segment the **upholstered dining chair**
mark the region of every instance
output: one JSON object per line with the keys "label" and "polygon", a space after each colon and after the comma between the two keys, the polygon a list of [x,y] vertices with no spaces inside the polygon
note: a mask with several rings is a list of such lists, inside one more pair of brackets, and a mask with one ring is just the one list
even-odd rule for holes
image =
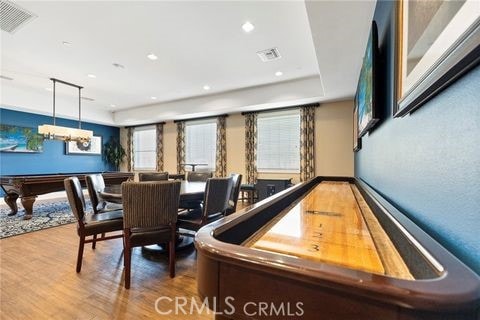
{"label": "upholstered dining chair", "polygon": [[206,183],[204,200],[201,209],[181,212],[179,215],[177,224],[179,228],[184,229],[184,231],[179,230],[179,234],[190,236],[194,236],[197,230],[207,224],[223,217],[228,206],[228,203],[232,186],[232,178],[209,178]]}
{"label": "upholstered dining chair", "polygon": [[139,174],[139,180],[140,182],[149,181],[164,181],[169,179],[169,173],[167,172],[142,172],[140,173]]}
{"label": "upholstered dining chair", "polygon": [[236,210],[238,200],[239,196],[241,183],[242,179],[242,175],[233,173],[230,176],[232,180],[232,187],[230,197],[228,204],[228,208],[226,210],[225,215],[229,215],[235,212]]}
{"label": "upholstered dining chair", "polygon": [[105,184],[102,174],[91,174],[85,176],[86,183],[88,192],[92,206],[93,210],[95,214],[100,213],[117,210],[121,210],[122,208],[121,204],[108,203],[100,197],[99,192],[105,188]]}
{"label": "upholstered dining chair", "polygon": [[187,172],[187,181],[193,181],[206,182],[207,180],[208,179],[213,177],[213,172],[205,172],[189,171],[191,172]]}
{"label": "upholstered dining chair", "polygon": [[163,181],[161,182],[126,182],[122,183],[122,194],[124,210],[124,218],[123,222],[124,234],[124,242],[125,288],[130,289],[131,259],[132,247],[163,243],[169,243],[169,269],[170,277],[175,277],[175,250],[176,228],[181,181]]}
{"label": "upholstered dining chair", "polygon": [[[77,273],[81,271],[84,247],[84,243],[91,243],[119,238],[123,238],[123,234],[119,234],[110,236],[105,236],[106,232],[123,231],[123,212],[120,210],[97,214],[85,212],[85,201],[80,182],[77,177],[69,177],[64,180],[64,184],[70,206],[77,221],[77,231],[79,238],[79,243],[76,270]],[[96,234],[102,234],[101,238],[96,238]],[[91,239],[86,238],[90,236],[95,237]]]}

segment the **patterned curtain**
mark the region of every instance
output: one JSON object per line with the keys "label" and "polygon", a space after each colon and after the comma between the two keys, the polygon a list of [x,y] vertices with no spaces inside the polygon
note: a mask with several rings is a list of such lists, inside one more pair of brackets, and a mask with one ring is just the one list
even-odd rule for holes
{"label": "patterned curtain", "polygon": [[226,116],[218,116],[216,123],[217,124],[216,131],[216,162],[215,177],[225,177],[227,174],[227,165],[226,160],[227,162],[226,137]]}
{"label": "patterned curtain", "polygon": [[258,176],[257,167],[257,113],[249,113],[245,115],[245,143],[246,165],[246,178],[248,184],[255,184]]}
{"label": "patterned curtain", "polygon": [[316,106],[306,106],[300,108],[300,181],[307,181],[315,176],[315,110]]}
{"label": "patterned curtain", "polygon": [[159,172],[163,172],[164,165],[163,146],[163,124],[159,123],[160,124],[156,124],[156,171]]}
{"label": "patterned curtain", "polygon": [[130,127],[128,128],[127,129],[127,148],[126,152],[127,160],[127,168],[128,172],[132,172],[134,170],[132,170],[134,166],[133,149],[133,130],[135,130],[131,127]]}
{"label": "patterned curtain", "polygon": [[186,159],[185,133],[185,123],[186,122],[182,121],[181,122],[177,122],[177,145],[176,149],[177,153],[177,173],[183,174],[185,173],[184,166],[181,164],[185,163]]}

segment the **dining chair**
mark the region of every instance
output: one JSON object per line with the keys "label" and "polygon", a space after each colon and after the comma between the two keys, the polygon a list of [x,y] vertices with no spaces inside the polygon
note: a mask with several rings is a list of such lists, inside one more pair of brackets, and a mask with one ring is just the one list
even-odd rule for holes
{"label": "dining chair", "polygon": [[88,192],[94,213],[96,214],[111,211],[117,210],[121,210],[122,206],[119,204],[109,203],[101,198],[99,192],[105,188],[105,183],[102,174],[91,174],[85,176],[86,183]]}
{"label": "dining chair", "polygon": [[180,228],[185,230],[179,230],[179,234],[190,236],[194,236],[196,232],[203,226],[207,224],[223,217],[228,206],[228,202],[230,197],[230,192],[232,184],[232,177],[227,178],[211,178],[207,180],[205,190],[204,200],[201,209],[186,211],[179,213],[177,225]]}
{"label": "dining chair", "polygon": [[[187,181],[190,182],[206,182],[208,178],[212,178],[213,174],[213,172],[202,172],[190,171],[188,172],[187,173]],[[191,200],[187,201],[183,201],[181,204],[181,211],[182,209],[193,210],[201,210],[201,205],[203,201],[201,200]]]}
{"label": "dining chair", "polygon": [[232,180],[232,187],[228,204],[228,208],[226,210],[225,215],[229,215],[235,212],[236,210],[237,204],[239,197],[241,183],[242,179],[242,175],[233,173],[230,176]]}
{"label": "dining chair", "polygon": [[124,234],[124,242],[125,288],[130,289],[131,259],[132,247],[163,243],[169,243],[169,272],[172,279],[175,275],[175,250],[176,228],[181,181],[162,181],[160,182],[126,182],[122,183],[122,192],[124,211],[124,218],[123,222]]}
{"label": "dining chair", "polygon": [[[102,213],[87,213],[85,210],[85,200],[80,182],[77,177],[69,177],[64,180],[64,185],[69,203],[72,211],[77,221],[77,233],[79,237],[79,243],[76,270],[78,274],[81,270],[84,247],[84,243],[91,243],[119,238],[123,238],[123,234],[109,236],[105,236],[106,232],[123,231],[123,212],[120,210]],[[96,238],[96,234],[102,234],[101,238]],[[91,240],[86,238],[92,236]]]}
{"label": "dining chair", "polygon": [[139,180],[140,182],[149,181],[164,181],[169,179],[169,173],[167,172],[142,172],[140,173],[139,174]]}
{"label": "dining chair", "polygon": [[205,172],[189,171],[191,172],[187,172],[187,181],[191,181],[206,182],[207,180],[208,179],[213,177],[213,172]]}

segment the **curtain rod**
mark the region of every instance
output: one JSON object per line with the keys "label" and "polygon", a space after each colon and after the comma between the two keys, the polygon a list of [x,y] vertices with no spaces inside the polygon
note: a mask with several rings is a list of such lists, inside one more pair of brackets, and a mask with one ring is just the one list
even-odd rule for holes
{"label": "curtain rod", "polygon": [[190,121],[202,120],[215,118],[220,117],[227,117],[230,115],[226,114],[219,114],[221,115],[210,116],[195,118],[186,119],[174,120],[174,123]]}
{"label": "curtain rod", "polygon": [[124,128],[128,129],[129,128],[141,127],[146,126],[161,124],[164,125],[167,123],[165,122],[158,122],[154,123],[150,123],[138,125],[132,126],[125,126]]}
{"label": "curtain rod", "polygon": [[278,108],[270,109],[255,111],[242,112],[241,115],[245,115],[255,113],[257,113],[272,112],[289,110],[294,109],[298,109],[298,108],[311,106],[314,107],[319,107],[320,105],[320,103],[310,103],[312,104],[307,104],[295,106],[291,106],[282,108]]}

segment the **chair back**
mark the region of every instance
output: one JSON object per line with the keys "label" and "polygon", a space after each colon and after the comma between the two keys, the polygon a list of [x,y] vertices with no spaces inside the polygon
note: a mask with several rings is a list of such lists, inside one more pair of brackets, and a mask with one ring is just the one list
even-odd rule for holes
{"label": "chair back", "polygon": [[187,181],[193,181],[202,182],[206,182],[207,180],[208,179],[213,177],[213,172],[199,172],[191,171],[187,173]]}
{"label": "chair back", "polygon": [[210,220],[216,217],[221,217],[224,213],[228,207],[228,202],[230,197],[230,193],[232,184],[232,180],[229,176],[229,178],[211,178],[207,180],[205,191],[204,205],[202,217],[202,225],[206,223]]}
{"label": "chair back", "polygon": [[164,181],[169,179],[169,173],[167,172],[146,172],[144,173],[139,173],[139,180],[140,182],[147,181]]}
{"label": "chair back", "polygon": [[232,178],[232,189],[230,197],[230,201],[232,202],[230,210],[231,209],[232,209],[234,213],[236,210],[241,184],[242,179],[242,175],[233,173],[230,177]]}
{"label": "chair back", "polygon": [[102,175],[100,174],[90,174],[92,175],[87,175],[85,176],[87,188],[94,213],[98,213],[101,208],[100,208],[99,204],[102,202],[104,207],[105,203],[105,202],[100,200],[99,193],[101,191],[105,188],[105,183]]}
{"label": "chair back", "polygon": [[164,225],[175,224],[177,220],[181,181],[162,181],[160,182],[126,182],[122,183],[122,196],[124,219],[124,228],[152,228]]}
{"label": "chair back", "polygon": [[79,223],[79,226],[83,226],[83,223],[85,215],[85,201],[84,196],[82,191],[82,187],[78,177],[71,177],[64,179],[64,185],[67,195],[68,200],[73,213]]}

